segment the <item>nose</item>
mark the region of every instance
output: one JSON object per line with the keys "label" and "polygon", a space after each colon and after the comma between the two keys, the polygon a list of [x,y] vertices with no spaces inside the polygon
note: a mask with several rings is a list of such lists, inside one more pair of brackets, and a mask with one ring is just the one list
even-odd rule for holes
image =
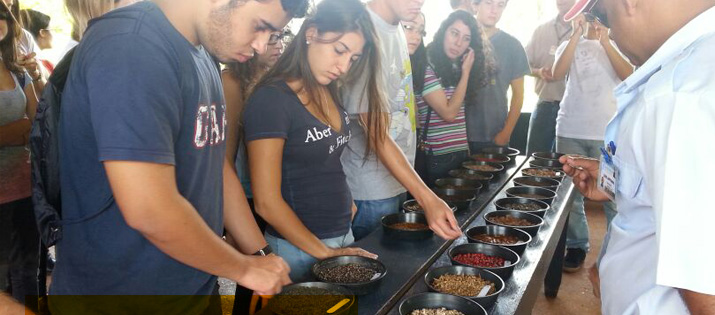
{"label": "nose", "polygon": [[253,48],[255,52],[259,54],[263,54],[266,52],[268,44],[271,34],[271,32],[265,31],[260,33],[259,33],[251,44],[252,49]]}
{"label": "nose", "polygon": [[339,73],[338,74],[342,76],[344,74],[349,70],[350,66],[351,57],[349,56],[347,56],[342,58],[338,61],[337,68]]}

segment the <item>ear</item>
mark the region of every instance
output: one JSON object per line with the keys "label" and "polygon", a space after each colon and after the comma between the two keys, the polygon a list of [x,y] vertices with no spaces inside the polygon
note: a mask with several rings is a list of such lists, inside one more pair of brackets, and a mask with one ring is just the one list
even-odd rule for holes
{"label": "ear", "polygon": [[318,37],[318,31],[316,27],[309,27],[306,31],[306,40],[312,42],[314,42],[316,37]]}

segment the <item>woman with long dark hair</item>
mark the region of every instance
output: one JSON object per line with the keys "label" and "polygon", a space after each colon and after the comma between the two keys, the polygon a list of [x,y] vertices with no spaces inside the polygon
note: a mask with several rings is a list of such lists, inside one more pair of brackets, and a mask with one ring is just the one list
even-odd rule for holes
{"label": "woman with long dark hair", "polygon": [[[311,265],[318,259],[342,255],[359,255],[371,257],[376,256],[359,248],[343,248],[354,240],[350,227],[355,208],[342,166],[340,156],[351,136],[350,121],[338,98],[338,86],[364,72],[378,73],[379,65],[375,31],[364,5],[357,0],[325,0],[318,5],[315,14],[305,20],[300,30],[277,63],[261,80],[249,100],[243,118],[256,211],[269,223],[265,238],[276,253],[291,266],[291,279],[296,282],[306,279]],[[369,134],[384,135],[386,122],[381,119],[385,101],[381,98],[375,76],[371,76],[367,87],[372,118],[365,122]]]}
{"label": "woman with long dark hair", "polygon": [[[422,41],[415,48],[411,58],[413,66],[417,70],[414,74],[416,99],[418,107],[418,118],[421,126],[420,139],[425,158],[424,169],[422,173],[425,181],[433,185],[436,179],[447,176],[449,170],[460,167],[462,162],[468,157],[469,151],[466,132],[465,113],[465,104],[476,101],[476,90],[485,84],[490,68],[481,31],[474,17],[466,12],[459,10],[452,13],[441,25],[432,43],[425,49]],[[424,23],[419,20],[405,23],[406,27],[424,28]]]}
{"label": "woman with long dark hair", "polygon": [[[39,263],[39,249],[40,241],[35,222],[31,199],[29,152],[26,147],[37,104],[37,99],[30,75],[22,68],[17,65],[18,48],[17,41],[20,27],[7,5],[3,1],[0,5],[0,90],[0,179],[0,242],[0,291],[5,290],[6,276],[9,270],[11,288],[14,298],[24,303],[26,295],[34,296],[38,294],[37,274]],[[37,301],[28,303],[32,309],[37,309]]]}

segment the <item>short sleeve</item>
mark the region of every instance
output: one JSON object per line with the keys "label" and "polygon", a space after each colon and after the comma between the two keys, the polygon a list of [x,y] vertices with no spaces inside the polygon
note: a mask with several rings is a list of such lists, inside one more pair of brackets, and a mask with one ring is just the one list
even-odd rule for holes
{"label": "short sleeve", "polygon": [[243,120],[245,136],[247,142],[255,140],[271,138],[280,138],[287,139],[291,126],[291,114],[289,110],[292,101],[294,103],[298,102],[294,95],[291,95],[292,91],[287,91],[275,86],[262,86],[255,91],[248,101],[243,116]]}
{"label": "short sleeve", "polygon": [[512,59],[510,62],[513,71],[509,79],[510,82],[514,80],[525,76],[530,74],[531,70],[527,56],[524,48],[519,41],[513,38]]}
{"label": "short sleeve", "polygon": [[106,38],[98,42],[90,42],[80,57],[83,63],[79,68],[84,76],[80,76],[88,94],[90,114],[98,149],[99,161],[116,160],[128,160],[169,164],[175,164],[174,145],[181,128],[181,111],[183,104],[177,58],[163,47],[135,34],[122,34]]}
{"label": "short sleeve", "polygon": [[534,68],[538,68],[537,57],[537,46],[539,46],[539,41],[542,41],[543,39],[541,35],[542,26],[539,26],[533,33],[531,38],[525,49],[526,54],[530,64]]}
{"label": "short sleeve", "polygon": [[559,45],[555,53],[555,60],[558,60],[564,52],[569,42],[570,41],[565,41]]}
{"label": "short sleeve", "polygon": [[353,115],[365,114],[369,112],[368,95],[367,91],[368,77],[368,71],[363,71],[363,73],[348,84],[340,88],[341,101],[348,114]]}
{"label": "short sleeve", "polygon": [[424,86],[422,96],[426,96],[433,92],[438,91],[443,89],[441,82],[434,71],[431,66],[427,66],[425,71]]}

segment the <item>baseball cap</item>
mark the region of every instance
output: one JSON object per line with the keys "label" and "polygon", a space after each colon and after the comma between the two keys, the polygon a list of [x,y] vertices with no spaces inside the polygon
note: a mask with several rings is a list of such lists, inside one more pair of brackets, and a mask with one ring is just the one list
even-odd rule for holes
{"label": "baseball cap", "polygon": [[605,13],[598,9],[594,9],[599,0],[578,0],[568,12],[564,16],[564,21],[568,22],[572,20],[577,16],[582,13],[589,13],[597,18],[604,26],[608,27],[608,21],[607,17]]}

